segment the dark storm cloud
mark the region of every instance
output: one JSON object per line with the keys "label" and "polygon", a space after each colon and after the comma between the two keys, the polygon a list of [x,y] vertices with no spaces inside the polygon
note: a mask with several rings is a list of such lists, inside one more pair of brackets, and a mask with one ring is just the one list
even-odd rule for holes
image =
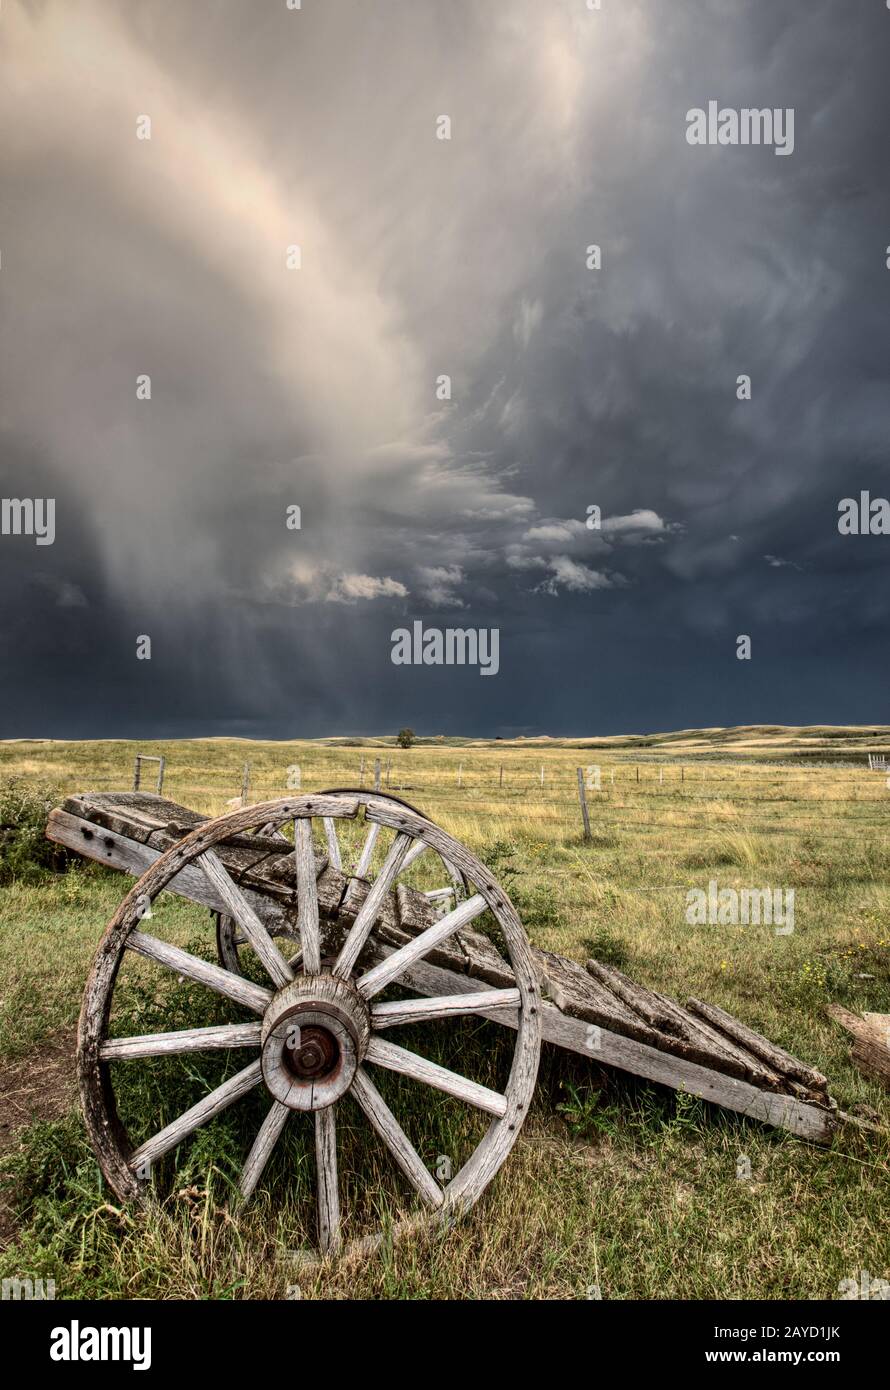
{"label": "dark storm cloud", "polygon": [[[835,0],[747,3],[533,3],[307,0],[298,12],[277,4],[5,5],[0,106],[3,496],[56,496],[56,544],[0,536],[4,734],[326,733],[411,724],[423,730],[588,732],[734,722],[880,719],[890,598],[884,537],[839,537],[837,501],[862,489],[887,496],[890,191],[885,156],[890,12]],[[389,633],[417,618],[439,625],[500,627],[500,679],[453,668],[393,667]],[[688,145],[685,113],[714,99],[724,106],[795,108],[795,150]],[[752,634],[754,660],[735,661],[736,634]],[[152,635],[152,662],[136,662],[136,636]],[[136,376],[151,375],[152,400],[136,401]],[[738,375],[752,376],[752,401],[736,401]],[[151,115],[152,140],[136,140],[136,119]],[[602,270],[586,269],[589,244],[602,246]],[[303,269],[285,269],[286,247],[297,243]],[[451,117],[452,140],[434,138],[439,115]],[[290,504],[302,507],[302,530],[285,527]],[[435,395],[440,375],[452,377],[452,400]],[[585,526],[589,506],[601,507],[602,529]]]}

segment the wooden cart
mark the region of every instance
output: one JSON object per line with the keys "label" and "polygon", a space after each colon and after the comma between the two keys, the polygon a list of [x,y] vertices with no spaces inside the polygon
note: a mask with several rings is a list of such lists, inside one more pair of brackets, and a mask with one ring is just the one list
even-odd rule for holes
{"label": "wooden cart", "polygon": [[[401,799],[375,792],[340,790],[286,797],[209,819],[162,797],[140,792],[78,795],[50,814],[49,839],[138,878],[105,930],[87,982],[79,1024],[79,1081],[86,1122],[105,1178],[122,1201],[145,1191],[154,1161],[256,1086],[266,1088],[270,1106],[242,1169],[240,1192],[249,1199],[292,1110],[314,1113],[318,1243],[325,1256],[341,1250],[335,1103],[349,1091],[418,1197],[428,1219],[453,1215],[475,1203],[512,1149],[533,1096],[541,1039],[816,1141],[829,1142],[838,1115],[824,1076],[717,1008],[691,999],[685,1008],[595,960],[583,966],[532,946],[508,897],[482,863],[461,844]],[[245,1049],[249,1063],[145,1142],[132,1144],[116,1111],[114,1069],[147,1057],[184,1054],[203,1049]],[[215,992],[256,1017],[254,1021],[128,1037],[108,1036],[116,978],[128,950]],[[490,1116],[490,1125],[470,1158],[445,1186],[430,1173],[372,1080],[375,1068],[392,1070],[461,1100]],[[400,1026],[469,1014],[493,1020],[516,1032],[507,1086],[497,1092],[392,1041]],[[216,914],[217,965],[150,934],[150,904],[164,891],[181,895]],[[423,892],[399,880],[422,853],[441,859],[444,887]],[[347,865],[337,822],[363,820],[363,847]],[[242,953],[255,952],[268,983],[257,984],[242,972]]]}

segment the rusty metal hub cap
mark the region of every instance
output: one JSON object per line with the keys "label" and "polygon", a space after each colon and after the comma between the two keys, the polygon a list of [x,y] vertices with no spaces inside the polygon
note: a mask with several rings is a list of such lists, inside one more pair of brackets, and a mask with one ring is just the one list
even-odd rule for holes
{"label": "rusty metal hub cap", "polygon": [[264,1015],[261,1043],[261,1062],[264,1081],[273,1097],[293,1110],[316,1111],[332,1104],[347,1091],[366,1052],[371,1029],[367,1003],[353,986],[330,975],[301,975],[277,992]]}

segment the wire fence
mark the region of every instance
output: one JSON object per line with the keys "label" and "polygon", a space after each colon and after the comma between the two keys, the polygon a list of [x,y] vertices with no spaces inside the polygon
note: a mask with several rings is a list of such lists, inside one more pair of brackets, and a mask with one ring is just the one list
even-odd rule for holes
{"label": "wire fence", "polygon": [[600,843],[610,835],[635,837],[635,851],[652,858],[672,852],[647,841],[687,833],[748,833],[788,839],[810,832],[852,842],[883,818],[890,780],[885,770],[870,770],[865,753],[860,764],[797,767],[774,763],[734,765],[724,760],[673,762],[624,758],[580,765],[560,756],[532,762],[526,749],[517,756],[484,754],[450,757],[439,750],[419,749],[376,757],[332,748],[285,765],[269,755],[249,761],[220,760],[218,750],[197,770],[193,759],[181,765],[173,748],[163,753],[122,753],[119,765],[93,774],[80,750],[76,765],[52,773],[62,792],[109,790],[154,792],[159,785],[165,797],[208,813],[330,787],[378,788],[412,802],[432,817],[473,818],[493,828],[500,822],[556,823],[567,841],[578,837]]}

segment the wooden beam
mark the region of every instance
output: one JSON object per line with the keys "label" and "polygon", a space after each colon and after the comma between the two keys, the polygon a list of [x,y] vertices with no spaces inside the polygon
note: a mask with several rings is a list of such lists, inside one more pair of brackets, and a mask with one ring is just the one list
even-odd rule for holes
{"label": "wooden beam", "polygon": [[873,1014],[863,1017],[853,1013],[837,1004],[829,1004],[826,1012],[855,1039],[851,1054],[853,1061],[864,1074],[881,1082],[886,1089],[890,1089],[890,1016]]}
{"label": "wooden beam", "polygon": [[[752,1119],[787,1130],[803,1138],[820,1143],[830,1143],[837,1121],[834,1111],[785,1095],[763,1091],[747,1082],[660,1051],[635,1040],[564,1015],[554,1004],[542,1003],[542,1039],[597,1061],[677,1090],[681,1090]],[[486,991],[487,984],[422,961],[409,969],[401,981],[427,995]],[[496,1022],[517,1027],[516,1012],[504,1009],[495,1012],[482,1009],[479,1014]],[[382,956],[389,948],[381,948]]]}
{"label": "wooden beam", "polygon": [[[138,878],[161,857],[161,852],[141,843],[61,810],[55,810],[50,813],[46,829],[47,838],[91,859]],[[188,865],[173,878],[164,891],[174,893],[211,910],[223,913],[227,911],[225,904],[198,865]],[[243,886],[241,891],[256,914],[270,931],[293,933],[293,923],[284,908],[274,900]]]}

